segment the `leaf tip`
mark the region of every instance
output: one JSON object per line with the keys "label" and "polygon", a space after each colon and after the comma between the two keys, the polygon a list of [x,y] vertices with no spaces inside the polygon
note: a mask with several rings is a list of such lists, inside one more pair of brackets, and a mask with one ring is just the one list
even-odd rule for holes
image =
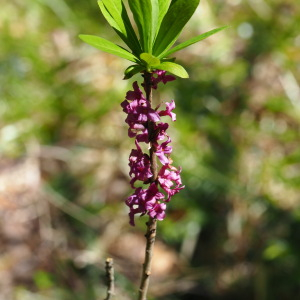
{"label": "leaf tip", "polygon": [[84,41],[86,35],[82,34],[79,34],[78,37],[79,38]]}

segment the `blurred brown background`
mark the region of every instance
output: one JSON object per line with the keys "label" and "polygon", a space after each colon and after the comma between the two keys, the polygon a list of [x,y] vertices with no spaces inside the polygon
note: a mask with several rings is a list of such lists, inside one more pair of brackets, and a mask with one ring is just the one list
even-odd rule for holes
{"label": "blurred brown background", "polygon": [[[167,217],[159,226],[151,288],[149,299],[180,300],[206,299],[235,300],[300,299],[300,150],[299,146],[300,114],[300,6],[297,0],[204,0],[181,36],[180,41],[222,25],[232,25],[227,30],[179,53],[177,58],[189,71],[190,79],[172,82],[161,88],[156,97],[163,100],[176,99],[177,120],[170,130],[174,143],[174,164],[183,167],[182,177],[187,189],[176,195],[168,207]],[[138,219],[135,229],[128,224],[127,209],[123,202],[130,192],[128,173],[128,157],[134,141],[127,138],[127,128],[120,104],[133,81],[123,81],[123,71],[129,64],[116,57],[98,51],[82,43],[77,37],[79,33],[98,35],[117,42],[117,37],[105,22],[95,1],[53,0],[13,0],[1,2],[0,19],[0,288],[0,300],[103,299],[105,294],[104,260],[111,255],[115,260],[118,300],[135,299],[144,247],[145,218]]]}

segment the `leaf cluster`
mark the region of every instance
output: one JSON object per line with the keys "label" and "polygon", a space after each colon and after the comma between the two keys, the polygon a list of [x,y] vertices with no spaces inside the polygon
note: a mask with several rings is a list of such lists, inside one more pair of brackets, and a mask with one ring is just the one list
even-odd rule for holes
{"label": "leaf cluster", "polygon": [[99,0],[98,4],[103,15],[107,21],[127,46],[129,50],[98,36],[84,35],[79,36],[82,40],[100,50],[119,56],[135,63],[127,68],[125,72],[125,80],[140,72],[146,71],[149,72],[156,69],[164,70],[183,78],[189,77],[186,71],[181,65],[174,62],[175,58],[167,58],[172,54],[204,39],[228,27],[226,26],[220,27],[195,37],[174,47],[173,46],[184,27],[194,13],[201,0],[129,0],[128,4],[134,20],[137,30],[135,31],[130,19],[123,0]]}

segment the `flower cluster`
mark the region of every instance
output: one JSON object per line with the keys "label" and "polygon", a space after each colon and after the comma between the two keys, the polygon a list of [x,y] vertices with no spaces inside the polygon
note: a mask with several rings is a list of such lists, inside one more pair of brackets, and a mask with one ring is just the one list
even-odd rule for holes
{"label": "flower cluster", "polygon": [[[126,200],[126,204],[130,209],[130,224],[134,226],[134,218],[135,214],[148,215],[159,220],[163,220],[165,216],[166,202],[169,202],[172,196],[179,192],[183,188],[180,175],[181,169],[178,169],[171,165],[172,161],[170,155],[172,152],[171,140],[167,132],[169,124],[161,121],[161,117],[165,116],[169,116],[172,121],[176,121],[176,114],[172,112],[175,108],[175,104],[174,100],[165,103],[166,110],[153,109],[140,89],[137,82],[133,82],[133,91],[127,91],[126,98],[121,104],[123,110],[127,115],[125,122],[129,125],[128,134],[129,138],[135,138],[136,149],[132,149],[129,159],[130,174],[131,179],[130,183],[135,192]],[[162,166],[158,173],[157,178],[153,178],[153,174],[151,170],[151,160],[148,154],[143,153],[140,143],[150,144],[153,152],[161,163]],[[152,88],[157,90],[157,86],[161,81],[165,84],[169,81],[176,80],[172,75],[166,75],[165,71],[158,70],[152,73]],[[135,186],[137,180],[149,185],[147,189],[143,189]],[[152,124],[151,137],[149,133],[149,124]]]}

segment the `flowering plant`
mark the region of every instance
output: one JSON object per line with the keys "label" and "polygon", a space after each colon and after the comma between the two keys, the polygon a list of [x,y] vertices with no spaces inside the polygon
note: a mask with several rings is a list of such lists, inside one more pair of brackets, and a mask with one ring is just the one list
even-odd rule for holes
{"label": "flowering plant", "polygon": [[[162,121],[162,117],[170,117],[172,121],[176,121],[175,106],[174,100],[163,104],[166,109],[161,109],[162,104],[155,108],[152,107],[152,90],[158,88],[158,84],[175,80],[174,75],[183,78],[188,78],[188,74],[182,65],[175,63],[175,58],[170,58],[169,56],[226,28],[227,26],[220,27],[195,37],[174,47],[173,46],[182,30],[195,11],[199,4],[200,0],[129,0],[128,4],[133,16],[138,33],[133,28],[125,6],[122,0],[99,0],[98,4],[103,15],[111,26],[125,43],[128,49],[122,47],[100,37],[88,35],[78,36],[85,42],[101,50],[126,59],[134,63],[126,69],[124,79],[128,79],[139,73],[143,76],[143,93],[137,82],[133,82],[133,90],[127,92],[126,99],[120,104],[127,115],[125,122],[129,125],[128,136],[135,139],[135,148],[131,152],[129,158],[130,175],[131,179],[130,183],[135,192],[124,201],[129,208],[130,224],[135,226],[134,216],[137,214],[150,216],[147,224],[145,261],[143,267],[143,271],[139,293],[139,300],[146,300],[151,267],[152,251],[155,239],[157,220],[163,220],[165,216],[166,205],[174,195],[184,188],[182,184],[180,175],[181,169],[173,166],[170,156],[172,152],[171,139],[167,132],[169,123]],[[148,144],[149,154],[142,151],[141,143]],[[141,181],[146,187],[135,187],[136,181]],[[166,72],[173,74],[169,76]]]}
{"label": "flowering plant", "polygon": [[[161,116],[170,116],[174,122],[177,116],[172,111],[175,107],[175,101],[165,103],[167,109],[163,110],[154,110],[150,105],[139,88],[136,81],[133,85],[134,90],[127,93],[126,100],[122,102],[123,111],[127,114],[126,122],[129,126],[128,135],[135,138],[136,149],[132,150],[129,159],[131,182],[131,186],[135,190],[134,194],[127,199],[126,202],[130,209],[130,224],[134,226],[134,215],[140,213],[143,215],[147,214],[152,218],[159,220],[163,220],[165,216],[166,202],[170,201],[171,196],[179,192],[183,187],[181,183],[180,171],[171,165],[172,161],[169,156],[173,150],[170,144],[171,140],[166,131],[169,127],[168,123],[161,122]],[[159,82],[165,82],[175,80],[173,76],[166,76],[164,71],[159,70],[152,73],[151,81],[152,87],[156,87]],[[140,142],[151,143],[152,157],[152,162],[157,157],[162,165],[162,169],[158,171],[156,162],[154,162],[155,166],[151,164],[151,157],[147,154],[143,153],[139,144]],[[149,185],[148,189],[135,188],[134,183],[138,180]],[[167,194],[166,199],[164,194],[159,191],[159,187]],[[152,135],[148,134],[151,130]],[[156,73],[157,77],[153,76]]]}

